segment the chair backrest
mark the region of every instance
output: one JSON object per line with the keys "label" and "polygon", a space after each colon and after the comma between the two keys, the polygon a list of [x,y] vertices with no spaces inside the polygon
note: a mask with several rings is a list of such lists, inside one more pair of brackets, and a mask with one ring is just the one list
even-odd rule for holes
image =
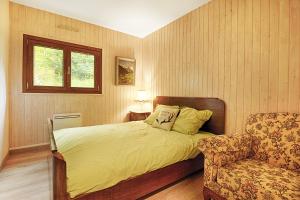
{"label": "chair backrest", "polygon": [[246,128],[246,132],[252,135],[252,149],[254,154],[254,158],[256,159],[265,161],[274,166],[280,167],[293,170],[300,170],[300,114],[292,113],[262,113],[250,115],[247,121]]}

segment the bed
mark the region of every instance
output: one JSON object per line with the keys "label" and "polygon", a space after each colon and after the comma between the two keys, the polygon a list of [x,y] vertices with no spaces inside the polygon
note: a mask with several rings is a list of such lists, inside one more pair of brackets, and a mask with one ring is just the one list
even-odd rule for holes
{"label": "bed", "polygon": [[[171,132],[167,134],[163,132],[158,132],[142,122],[131,122],[122,124],[98,126],[78,128],[70,131],[75,134],[69,138],[67,130],[63,130],[54,134],[56,135],[51,134],[51,144],[53,156],[53,185],[54,199],[60,200],[71,199],[87,200],[116,199],[136,199],[141,198],[159,189],[167,186],[191,174],[203,169],[203,165],[204,159],[201,153],[196,154],[193,149],[188,149],[186,144],[196,145],[198,138],[186,137],[179,133]],[[92,132],[96,133],[106,129],[126,130],[127,127],[134,129],[138,137],[143,132],[142,140],[157,141],[155,150],[164,141],[173,142],[177,145],[183,144],[179,149],[170,148],[166,148],[161,151],[153,152],[154,155],[164,152],[175,152],[171,159],[163,160],[164,165],[158,165],[162,162],[158,157],[150,162],[149,167],[144,169],[140,167],[137,173],[142,175],[133,176],[134,178],[127,176],[127,172],[122,179],[123,181],[119,182],[113,179],[105,182],[107,188],[97,175],[93,176],[92,172],[98,167],[102,169],[101,173],[111,177],[110,171],[106,171],[101,168],[106,165],[101,165],[101,162],[91,166],[95,169],[82,173],[84,177],[77,175],[78,179],[73,181],[68,181],[69,187],[73,184],[75,189],[68,192],[67,187],[67,172],[71,173],[70,167],[73,162],[68,153],[73,150],[70,146],[79,141],[76,137],[76,131],[79,138],[82,134],[82,131]],[[158,96],[153,103],[155,108],[157,104],[186,106],[198,109],[208,109],[213,111],[213,115],[209,121],[205,124],[201,131],[210,132],[216,134],[223,134],[224,130],[225,105],[221,99],[214,98],[168,97]],[[88,192],[77,190],[75,186],[87,180],[94,179],[99,179],[99,184]],[[81,154],[77,159],[82,159],[84,164],[84,157],[90,155],[93,148],[104,145],[105,142],[86,147],[82,147]],[[97,137],[97,135],[91,135],[84,138],[94,141],[93,137]],[[126,139],[120,134],[115,136],[121,141]],[[68,140],[75,139],[67,145],[61,141]],[[124,146],[116,150],[126,155],[120,150],[128,147]],[[185,154],[181,154],[179,150],[185,148]],[[159,133],[161,140],[156,138]],[[117,144],[118,148],[122,143],[121,142]],[[145,149],[150,148],[149,146],[145,145]],[[80,147],[81,143],[76,145]],[[131,166],[125,166],[126,169]],[[121,168],[116,169],[121,171]]]}

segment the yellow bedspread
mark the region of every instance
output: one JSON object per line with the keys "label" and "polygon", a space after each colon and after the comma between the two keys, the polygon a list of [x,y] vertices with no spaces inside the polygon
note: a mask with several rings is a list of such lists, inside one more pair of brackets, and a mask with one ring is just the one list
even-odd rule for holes
{"label": "yellow bedspread", "polygon": [[67,181],[68,191],[72,198],[82,194],[104,189],[112,186],[123,180],[143,174],[169,165],[184,160],[195,157],[199,154],[197,147],[197,140],[213,135],[209,133],[204,133],[193,135],[186,135],[172,131],[166,131],[152,127],[141,121],[124,123],[103,125],[75,128],[64,129],[55,131],[54,134],[58,150],[63,156],[67,164]]}

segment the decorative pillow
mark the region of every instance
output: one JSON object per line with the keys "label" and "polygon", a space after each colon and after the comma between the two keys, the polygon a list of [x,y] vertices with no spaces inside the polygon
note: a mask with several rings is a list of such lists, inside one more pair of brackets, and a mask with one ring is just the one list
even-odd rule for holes
{"label": "decorative pillow", "polygon": [[176,118],[179,111],[179,109],[169,108],[163,108],[159,113],[159,114],[156,118],[152,125],[154,127],[170,131],[174,123]]}
{"label": "decorative pillow", "polygon": [[150,124],[148,125],[152,125],[155,120],[158,116],[161,110],[162,109],[166,108],[173,109],[179,109],[179,106],[175,106],[161,105],[157,105],[154,112],[145,119],[144,122]]}
{"label": "decorative pillow", "polygon": [[199,129],[202,127],[205,122],[209,120],[213,113],[209,110],[199,110],[201,111],[192,108],[186,107],[181,109],[179,115],[176,120],[172,129],[174,131],[180,132],[180,133],[192,135],[198,133]]}

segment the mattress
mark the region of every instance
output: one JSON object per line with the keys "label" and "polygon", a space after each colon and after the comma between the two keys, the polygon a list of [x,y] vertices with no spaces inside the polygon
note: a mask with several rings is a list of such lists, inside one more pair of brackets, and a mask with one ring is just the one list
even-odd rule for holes
{"label": "mattress", "polygon": [[211,133],[203,132],[193,135],[187,135],[173,131],[167,131],[155,128],[141,121],[103,125],[84,127],[63,129],[54,131],[54,135],[58,151],[62,154],[66,162],[67,180],[67,187],[71,198],[84,194],[108,188],[115,185],[121,181],[173,164],[177,162],[193,158],[197,156],[200,152],[197,148],[197,143],[199,139],[208,137],[212,135]]}

